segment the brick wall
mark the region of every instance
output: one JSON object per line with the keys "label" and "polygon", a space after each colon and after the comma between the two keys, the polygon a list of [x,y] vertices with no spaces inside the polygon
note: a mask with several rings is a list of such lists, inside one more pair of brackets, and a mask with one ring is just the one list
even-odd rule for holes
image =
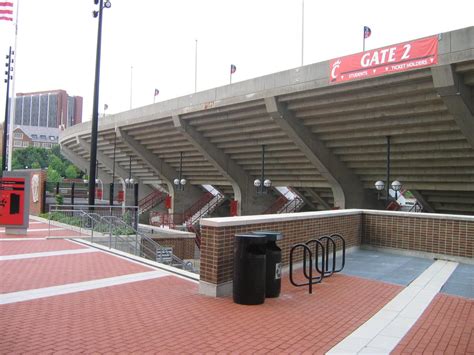
{"label": "brick wall", "polygon": [[[348,247],[360,244],[360,238],[361,214],[343,214],[336,216],[325,216],[319,213],[319,218],[314,217],[315,213],[305,213],[308,217],[296,220],[286,219],[264,223],[255,223],[233,226],[225,226],[221,227],[202,225],[201,263],[200,280],[213,284],[221,284],[232,280],[233,270],[233,250],[235,234],[245,233],[253,231],[266,230],[278,231],[283,233],[283,239],[277,243],[282,250],[282,261],[284,265],[288,264],[289,251],[293,244],[304,242],[310,239],[333,233],[339,233],[344,236]],[[301,212],[300,216],[305,215]]]}
{"label": "brick wall", "polygon": [[[187,238],[178,237],[174,238],[152,237],[158,244],[164,247],[173,247],[173,254],[182,259],[193,259],[194,257],[195,243],[194,238],[190,238],[186,237]],[[146,252],[150,258],[154,260],[155,256],[149,254],[149,249],[145,249],[145,253]],[[144,244],[149,244],[145,239]]]}
{"label": "brick wall", "polygon": [[426,214],[406,214],[384,213],[383,214],[365,211],[362,217],[363,224],[362,231],[362,243],[378,247],[384,247],[426,252],[430,253],[470,258],[474,258],[474,219],[453,216],[449,216]]}
{"label": "brick wall", "polygon": [[293,244],[307,241],[311,238],[338,232],[345,237],[348,247],[365,244],[377,247],[393,248],[466,258],[474,258],[474,217],[434,214],[420,214],[401,212],[361,210],[342,210],[337,211],[310,212],[279,215],[245,216],[226,218],[203,219],[201,223],[202,238],[201,251],[200,288],[203,293],[212,294],[207,285],[212,285],[216,290],[232,281],[233,269],[233,247],[235,234],[245,233],[260,230],[272,230],[282,232],[284,236],[278,244],[282,250],[283,265],[288,264],[289,251]]}

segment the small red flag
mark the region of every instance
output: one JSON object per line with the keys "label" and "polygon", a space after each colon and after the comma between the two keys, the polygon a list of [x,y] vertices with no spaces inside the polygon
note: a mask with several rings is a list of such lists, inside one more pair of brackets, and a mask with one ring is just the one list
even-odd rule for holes
{"label": "small red flag", "polygon": [[231,63],[230,72],[232,74],[236,72],[236,66],[232,64]]}
{"label": "small red flag", "polygon": [[155,97],[159,95],[159,90],[157,89],[155,89],[154,95]]}

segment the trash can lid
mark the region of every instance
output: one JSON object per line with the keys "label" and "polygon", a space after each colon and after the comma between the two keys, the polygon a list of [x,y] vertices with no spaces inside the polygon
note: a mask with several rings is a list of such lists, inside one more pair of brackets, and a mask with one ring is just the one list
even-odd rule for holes
{"label": "trash can lid", "polygon": [[242,242],[246,244],[264,244],[266,243],[267,239],[265,235],[247,234],[236,234],[235,236],[237,243]]}
{"label": "trash can lid", "polygon": [[280,240],[283,238],[283,234],[281,232],[273,231],[254,231],[253,234],[258,235],[265,236],[268,241],[275,241]]}

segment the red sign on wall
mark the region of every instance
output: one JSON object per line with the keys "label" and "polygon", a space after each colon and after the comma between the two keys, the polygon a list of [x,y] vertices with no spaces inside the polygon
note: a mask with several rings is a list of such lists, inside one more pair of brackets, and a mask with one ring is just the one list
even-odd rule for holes
{"label": "red sign on wall", "polygon": [[336,59],[330,60],[330,83],[336,83],[377,76],[396,72],[400,72],[430,66],[437,64],[438,56],[438,40],[437,36],[433,36],[417,40],[398,44],[368,51]]}
{"label": "red sign on wall", "polygon": [[165,199],[165,208],[167,209],[171,209],[172,205],[172,200],[170,195],[167,195]]}
{"label": "red sign on wall", "polygon": [[22,226],[24,223],[24,210],[25,178],[4,177],[6,178],[0,178],[0,225],[13,225]]}

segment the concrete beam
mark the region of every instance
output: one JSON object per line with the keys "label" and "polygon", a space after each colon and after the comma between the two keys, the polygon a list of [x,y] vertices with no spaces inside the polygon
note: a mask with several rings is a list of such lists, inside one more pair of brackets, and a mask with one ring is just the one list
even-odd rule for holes
{"label": "concrete beam", "polygon": [[[85,171],[89,168],[89,162],[81,157],[77,155],[71,150],[70,149],[63,145],[62,147],[61,145],[61,154],[78,167],[82,170]],[[102,169],[98,168],[99,174],[98,178],[102,180],[104,184],[105,183],[110,183],[112,180],[112,176],[108,173],[106,172]]]}
{"label": "concrete beam", "polygon": [[420,191],[416,190],[410,190],[410,191],[419,203],[423,206],[423,210],[429,213],[436,213],[435,209],[431,206],[421,193]]}
{"label": "concrete beam", "polygon": [[178,175],[178,172],[157,156],[151,153],[148,149],[133,138],[126,132],[121,128],[117,127],[116,131],[117,137],[121,138],[123,143],[124,143],[160,177],[167,186],[169,191],[173,191],[174,188],[173,181]]}
{"label": "concrete beam", "polygon": [[472,88],[465,84],[462,77],[455,72],[454,68],[450,65],[442,65],[431,68],[434,86],[453,117],[462,133],[470,144],[474,150],[474,101]]}
{"label": "concrete beam", "polygon": [[234,193],[234,197],[238,202],[238,215],[261,214],[270,203],[270,195],[261,196],[257,199],[255,188],[253,183],[254,179],[242,168],[228,156],[214,145],[205,137],[192,126],[187,123],[178,115],[173,115],[173,124],[181,133],[230,183],[231,183]]}
{"label": "concrete beam", "polygon": [[181,194],[175,190],[175,185],[173,184],[173,180],[178,177],[179,173],[162,159],[150,152],[146,147],[141,144],[120,127],[117,127],[116,132],[117,136],[121,138],[123,142],[161,178],[167,186],[168,192],[171,196],[173,201],[170,213],[178,212],[177,213],[183,212],[194,204],[202,195],[203,191],[196,187],[188,183],[185,188],[185,193]]}
{"label": "concrete beam", "polygon": [[[111,171],[113,171],[113,160],[106,156],[101,152],[98,149],[97,154],[97,159],[105,166]],[[116,163],[115,166],[115,172],[116,176],[121,178],[124,179],[129,176],[127,171],[126,171]],[[90,154],[90,146],[88,143],[78,136],[76,136],[76,141],[79,146],[84,150]]]}
{"label": "concrete beam", "polygon": [[320,197],[318,193],[317,193],[312,189],[310,188],[306,190],[315,201],[316,201],[326,209],[330,210],[331,208],[331,207],[325,200]]}
{"label": "concrete beam", "polygon": [[273,120],[288,136],[298,147],[306,157],[317,169],[322,176],[327,180],[331,187],[333,192],[335,207],[344,208],[361,208],[366,207],[363,185],[358,177],[350,170],[325,146],[323,142],[306,127],[282,104],[277,101],[276,97],[269,97],[265,99],[266,110]]}

